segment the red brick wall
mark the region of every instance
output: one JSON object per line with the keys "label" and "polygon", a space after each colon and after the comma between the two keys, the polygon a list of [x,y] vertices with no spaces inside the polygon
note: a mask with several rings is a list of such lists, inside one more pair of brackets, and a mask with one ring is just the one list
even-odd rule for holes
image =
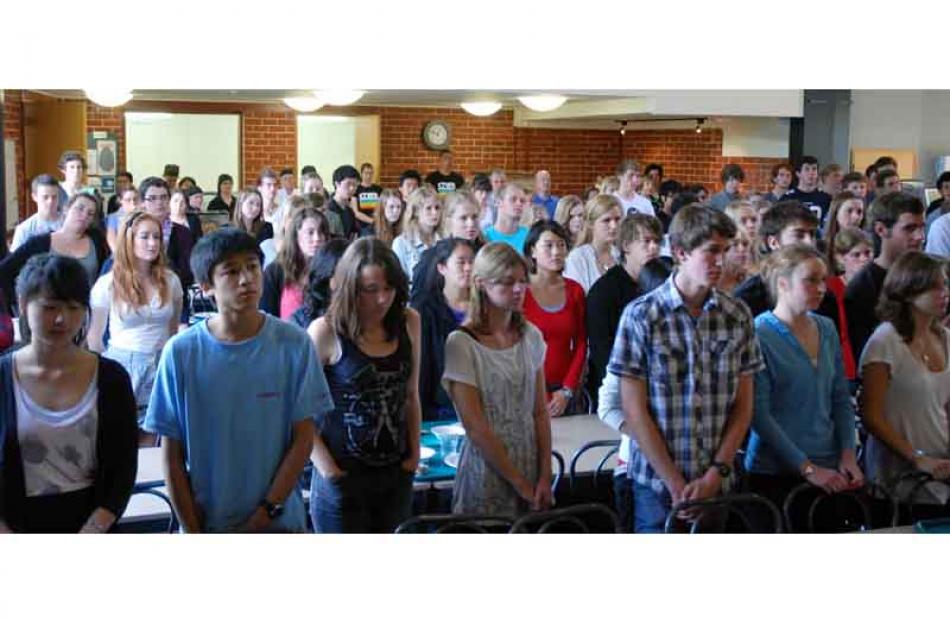
{"label": "red brick wall", "polygon": [[[125,170],[124,110],[120,108],[105,108],[91,102],[87,101],[86,106],[86,133],[94,131],[105,131],[112,132],[116,135],[118,156],[117,171]],[[138,175],[134,178],[138,181]]]}
{"label": "red brick wall", "polygon": [[[13,139],[15,147],[17,196],[19,215],[21,219],[26,217],[29,203],[29,191],[25,174],[25,161],[22,92],[15,90],[4,90],[4,116],[3,139]],[[14,223],[7,221],[7,227],[12,227]],[[5,210],[5,205],[0,207]],[[6,174],[3,170],[0,174]]]}
{"label": "red brick wall", "polygon": [[[466,176],[500,166],[514,175],[528,175],[541,168],[551,171],[554,194],[580,193],[600,176],[613,173],[617,162],[624,158],[637,158],[644,167],[651,162],[662,163],[666,177],[690,184],[701,183],[712,191],[720,190],[719,173],[725,163],[738,163],[746,170],[746,191],[766,191],[770,167],[779,159],[765,158],[727,158],[722,156],[723,130],[707,129],[700,135],[691,130],[630,130],[622,137],[617,130],[562,130],[513,127],[513,114],[504,110],[490,117],[474,117],[461,110],[442,108],[352,107],[325,109],[328,114],[378,114],[380,118],[380,183],[394,187],[402,170],[414,167],[424,175],[438,166],[438,153],[426,148],[420,135],[426,122],[439,117],[452,125],[452,148],[455,155],[455,168]],[[243,183],[254,183],[262,167],[299,169],[296,153],[296,114],[280,104],[261,104],[134,101],[123,109],[108,109],[87,103],[87,130],[111,130],[118,135],[120,168],[125,165],[124,110],[194,113],[237,113],[242,115],[241,159]],[[7,91],[5,135],[18,140],[18,171],[23,171],[21,96],[18,91]],[[329,186],[332,171],[320,171]],[[156,171],[133,171],[137,178]],[[21,191],[21,206],[29,204]]]}

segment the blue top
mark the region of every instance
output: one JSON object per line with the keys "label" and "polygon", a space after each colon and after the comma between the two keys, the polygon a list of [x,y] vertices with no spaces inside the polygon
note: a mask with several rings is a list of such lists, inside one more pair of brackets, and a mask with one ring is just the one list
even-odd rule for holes
{"label": "blue top", "polygon": [[[193,495],[205,516],[204,527],[207,531],[226,531],[242,524],[254,511],[267,492],[292,442],[292,429],[294,422],[320,416],[333,409],[326,381],[310,339],[300,327],[266,315],[258,335],[238,343],[222,342],[209,333],[207,319],[170,339],[162,353],[144,425],[146,430],[181,441]],[[285,511],[272,525],[273,530],[304,532],[306,527],[305,508],[298,488],[284,501]]]}
{"label": "blue top", "polygon": [[511,246],[520,254],[524,255],[524,245],[529,229],[525,226],[521,226],[512,234],[504,234],[497,231],[493,225],[488,227],[484,231],[485,238],[489,242],[504,242]]}
{"label": "blue top", "polygon": [[776,317],[772,311],[766,311],[755,319],[756,332],[767,367],[756,374],[755,384],[754,417],[744,465],[748,471],[772,474],[798,472],[802,463],[807,459],[822,467],[837,468],[842,450],[855,447],[855,418],[844,371],[839,339],[835,326],[830,319],[813,313],[808,314],[816,323],[819,333],[819,344],[817,368],[787,325]]}
{"label": "blue top", "polygon": [[559,198],[550,194],[546,199],[537,194],[532,194],[531,203],[543,205],[548,213],[549,219],[553,220],[555,215],[556,208]]}

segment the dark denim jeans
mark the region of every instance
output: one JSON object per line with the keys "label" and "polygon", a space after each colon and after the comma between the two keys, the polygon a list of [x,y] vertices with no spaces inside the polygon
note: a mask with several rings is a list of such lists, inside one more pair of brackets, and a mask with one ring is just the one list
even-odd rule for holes
{"label": "dark denim jeans", "polygon": [[632,532],[633,508],[633,503],[631,483],[624,472],[620,474],[615,474],[613,478],[614,504],[615,510],[622,526],[624,532]]}
{"label": "dark denim jeans", "polygon": [[398,465],[349,472],[340,478],[332,481],[324,478],[315,470],[311,480],[310,511],[315,533],[392,533],[399,524],[411,516],[413,474],[405,471]]}

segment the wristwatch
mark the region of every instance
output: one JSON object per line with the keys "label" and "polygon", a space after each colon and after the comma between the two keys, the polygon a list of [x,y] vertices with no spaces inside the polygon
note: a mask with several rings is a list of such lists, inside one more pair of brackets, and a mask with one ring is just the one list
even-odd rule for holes
{"label": "wristwatch", "polygon": [[732,471],[732,467],[730,465],[723,462],[713,461],[710,467],[716,468],[721,478],[727,478],[731,475]]}
{"label": "wristwatch", "polygon": [[573,391],[567,387],[563,387],[559,389],[559,391],[568,401],[572,399],[573,397]]}
{"label": "wristwatch", "polygon": [[816,468],[813,464],[809,462],[802,468],[801,473],[803,478],[807,478],[816,472]]}
{"label": "wristwatch", "polygon": [[266,498],[259,503],[259,504],[265,511],[270,519],[273,520],[279,518],[283,514],[284,508],[283,504],[269,502]]}

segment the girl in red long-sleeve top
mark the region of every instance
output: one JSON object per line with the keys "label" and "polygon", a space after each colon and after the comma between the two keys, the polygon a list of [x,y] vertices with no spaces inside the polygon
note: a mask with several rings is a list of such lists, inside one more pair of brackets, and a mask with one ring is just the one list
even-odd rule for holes
{"label": "girl in red long-sleeve top", "polygon": [[570,404],[579,389],[586,357],[585,294],[581,284],[562,276],[569,245],[569,235],[559,223],[552,221],[538,221],[530,230],[525,241],[524,254],[531,268],[530,285],[524,304],[524,316],[541,331],[547,346],[544,368],[548,397],[548,413],[552,416],[559,416],[569,411]]}

